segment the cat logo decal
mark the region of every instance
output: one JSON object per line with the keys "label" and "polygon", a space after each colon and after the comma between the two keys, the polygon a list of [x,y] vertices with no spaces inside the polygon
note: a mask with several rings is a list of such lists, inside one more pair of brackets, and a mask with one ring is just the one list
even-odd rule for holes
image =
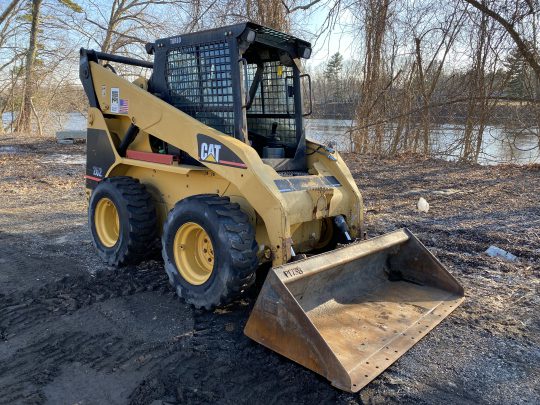
{"label": "cat logo decal", "polygon": [[200,156],[201,160],[214,163],[219,163],[219,156],[222,145],[218,144],[208,144],[203,141],[200,145]]}
{"label": "cat logo decal", "polygon": [[247,165],[230,149],[213,138],[202,134],[198,134],[197,139],[198,139],[199,161],[203,162],[246,169]]}

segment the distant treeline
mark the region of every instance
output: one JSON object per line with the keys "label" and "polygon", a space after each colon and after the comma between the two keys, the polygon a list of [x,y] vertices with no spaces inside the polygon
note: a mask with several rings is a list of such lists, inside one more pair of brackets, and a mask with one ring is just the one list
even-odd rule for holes
{"label": "distant treeline", "polygon": [[[487,125],[507,125],[513,122],[533,126],[537,124],[536,117],[538,107],[537,105],[540,101],[509,98],[496,98],[490,114],[484,121]],[[468,116],[468,101],[451,101],[449,102],[441,102],[442,105],[432,107],[432,122],[437,125],[440,124],[451,123],[464,125],[469,117],[476,121],[482,118],[481,116]],[[352,120],[356,119],[356,115],[359,104],[359,101],[339,102],[330,102],[315,102],[313,105],[313,111],[312,118],[346,120]],[[420,111],[415,112],[410,112],[410,119],[420,123],[422,116]],[[394,118],[390,117],[389,122],[397,121],[399,117]]]}

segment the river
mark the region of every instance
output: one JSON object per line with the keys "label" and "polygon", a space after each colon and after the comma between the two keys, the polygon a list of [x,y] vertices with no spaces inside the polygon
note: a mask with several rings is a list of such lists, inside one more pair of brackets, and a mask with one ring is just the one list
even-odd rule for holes
{"label": "river", "polygon": [[[499,126],[486,126],[483,142],[479,159],[479,163],[484,164],[513,163],[519,164],[540,163],[539,141],[537,135],[531,134],[514,132]],[[349,120],[319,119],[306,119],[306,137],[324,143],[332,142],[341,151],[351,151],[351,140],[347,132],[355,122]],[[462,135],[464,130],[463,126],[448,124],[442,124],[432,129],[431,136],[431,149],[434,156],[453,161],[459,157],[459,149],[449,153],[448,151]],[[86,118],[78,113],[71,113],[64,116],[56,116],[53,123],[53,130],[84,130],[86,126]],[[2,117],[5,127],[9,125],[10,118],[9,113],[4,113]],[[537,129],[536,134],[540,133]]]}
{"label": "river", "polygon": [[[531,163],[540,163],[539,139],[540,131],[536,129],[536,134],[519,132],[496,126],[486,126],[478,162],[485,165],[504,163],[526,164]],[[347,131],[354,125],[354,121],[346,120],[318,119],[307,119],[306,124],[306,137],[325,143],[332,142],[339,151],[351,151],[352,147],[351,139]],[[435,127],[431,130],[431,151],[434,156],[450,160],[458,160],[460,149],[453,147],[463,135],[464,129],[462,125],[443,124]],[[450,149],[456,149],[449,153]]]}

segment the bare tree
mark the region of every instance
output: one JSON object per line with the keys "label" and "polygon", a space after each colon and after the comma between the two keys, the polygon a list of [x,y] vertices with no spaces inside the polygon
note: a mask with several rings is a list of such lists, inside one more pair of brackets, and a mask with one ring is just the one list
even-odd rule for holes
{"label": "bare tree", "polygon": [[79,0],[84,10],[82,16],[76,13],[66,16],[64,23],[64,30],[75,31],[79,37],[83,39],[85,47],[96,48],[104,52],[126,54],[141,57],[145,57],[144,45],[155,40],[155,39],[191,31],[202,27],[202,21],[213,4],[219,0],[198,0],[194,1],[186,0],[113,0],[107,3],[100,0]]}
{"label": "bare tree", "polygon": [[497,30],[496,23],[485,14],[470,12],[469,19],[471,23],[470,34],[470,44],[473,54],[471,59],[472,65],[467,75],[468,89],[468,97],[464,133],[462,141],[461,159],[476,162],[479,158],[484,137],[484,132],[493,109],[499,102],[495,95],[502,92],[508,81],[508,73],[502,77],[497,74],[501,65],[501,59],[499,55],[500,46],[505,36]]}
{"label": "bare tree", "polygon": [[22,97],[22,105],[20,113],[17,119],[17,123],[16,127],[18,132],[28,132],[30,129],[32,105],[32,98],[34,90],[34,66],[37,50],[37,39],[40,21],[40,11],[42,0],[32,0],[31,5],[31,26],[29,36],[29,45],[26,53],[25,74],[25,79]]}
{"label": "bare tree", "polygon": [[[450,12],[449,17],[443,21],[442,25],[428,28],[422,32],[415,34],[414,40],[414,44],[417,72],[417,82],[422,101],[421,128],[414,140],[414,151],[422,141],[423,146],[422,151],[424,155],[429,155],[430,143],[429,137],[430,129],[431,108],[430,108],[432,97],[441,76],[441,73],[453,44],[462,25],[462,21],[465,14],[463,11],[459,11],[457,4]],[[433,51],[426,62],[422,48],[426,36],[433,34],[429,44],[434,44]]]}
{"label": "bare tree", "polygon": [[[364,34],[365,38],[365,55],[363,73],[363,80],[361,88],[361,100],[357,114],[357,120],[360,128],[355,138],[355,151],[368,152],[369,133],[369,129],[365,124],[369,122],[374,115],[380,115],[384,107],[383,96],[383,85],[384,76],[382,70],[383,48],[383,44],[387,29],[390,0],[370,0],[365,3],[364,9],[365,15]],[[382,141],[384,129],[382,125],[375,125],[375,135],[376,139],[375,146],[379,153],[382,149]]]}
{"label": "bare tree", "polygon": [[[487,1],[464,0],[469,4],[496,21],[502,26],[511,37],[520,52],[535,72],[536,76],[540,78],[540,56],[538,50],[534,45],[537,40],[536,35],[536,29],[532,29],[532,38],[526,38],[524,33],[520,33],[516,26],[528,17],[533,17],[533,22],[531,27],[535,27],[535,16],[539,13],[540,3],[536,0],[525,0],[501,1],[498,7],[501,11],[489,6]],[[509,14],[508,16],[502,15],[505,11]],[[494,6],[498,4],[493,3]]]}
{"label": "bare tree", "polygon": [[[35,67],[38,45],[38,35],[40,30],[41,18],[41,8],[43,4],[43,0],[31,0],[31,25],[29,35],[28,47],[26,51],[25,66],[25,77],[22,95],[21,108],[17,121],[16,129],[20,132],[28,132],[31,128],[31,115],[37,116],[32,99],[35,89],[35,82],[34,77],[35,71]],[[70,0],[56,0],[63,5],[75,11],[80,12],[81,8]]]}
{"label": "bare tree", "polygon": [[[11,1],[4,10],[0,13],[0,48],[2,51],[0,61],[0,118],[14,100],[13,94],[15,85],[20,76],[21,70],[16,68],[16,62],[19,61],[24,54],[13,42],[14,38],[21,34],[22,27],[16,20],[22,6],[21,1]],[[0,120],[0,133],[4,132],[3,120]],[[12,113],[9,120],[12,121]]]}
{"label": "bare tree", "polygon": [[284,2],[280,0],[246,0],[246,16],[251,20],[260,24],[265,25],[278,30],[286,31],[290,31],[290,21],[288,17],[288,12],[290,12]]}

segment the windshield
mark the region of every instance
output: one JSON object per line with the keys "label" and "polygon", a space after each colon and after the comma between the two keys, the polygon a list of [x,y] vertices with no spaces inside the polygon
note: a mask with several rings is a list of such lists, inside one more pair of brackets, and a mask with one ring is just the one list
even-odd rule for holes
{"label": "windshield", "polygon": [[250,95],[250,101],[246,110],[248,132],[256,137],[260,136],[277,141],[287,148],[294,148],[297,142],[296,129],[294,80],[292,67],[282,65],[279,61],[273,61],[257,64],[248,64],[248,79]]}

